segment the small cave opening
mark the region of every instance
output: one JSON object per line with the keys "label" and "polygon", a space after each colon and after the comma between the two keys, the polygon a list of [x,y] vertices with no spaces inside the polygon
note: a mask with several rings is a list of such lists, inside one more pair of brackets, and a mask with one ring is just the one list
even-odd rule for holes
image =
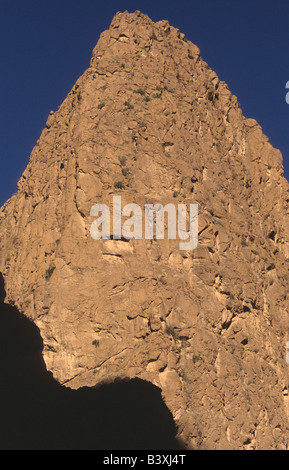
{"label": "small cave opening", "polygon": [[43,342],[39,330],[36,325],[24,316],[15,308],[5,303],[5,294],[3,278],[0,272],[0,346],[1,368],[0,393],[1,400],[0,415],[0,450],[179,450],[185,448],[176,437],[177,429],[171,413],[163,401],[160,389],[152,384],[136,378],[131,380],[121,380],[91,388],[82,388],[78,390],[71,390],[60,385],[47,370],[42,356]]}

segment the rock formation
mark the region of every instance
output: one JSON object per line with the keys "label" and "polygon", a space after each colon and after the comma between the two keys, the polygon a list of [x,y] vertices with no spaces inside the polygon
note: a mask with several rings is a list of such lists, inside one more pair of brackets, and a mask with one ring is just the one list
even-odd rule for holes
{"label": "rock formation", "polygon": [[[48,369],[60,384],[76,389],[122,378],[140,378],[161,387],[163,399],[173,415],[179,434],[189,449],[286,449],[289,443],[288,372],[286,344],[288,340],[289,225],[288,220],[289,185],[283,176],[282,156],[269,142],[256,120],[244,118],[236,97],[201,58],[199,49],[166,21],[155,23],[139,12],[116,14],[109,29],[101,34],[88,69],[77,82],[59,109],[49,115],[46,126],[31,155],[29,164],[19,182],[17,192],[0,210],[0,270],[4,275],[8,302],[16,307],[40,329],[44,344],[43,356]],[[180,251],[178,240],[113,240],[94,240],[91,236],[91,207],[97,203],[111,205],[113,195],[121,196],[124,204],[199,204],[199,242],[196,250]]]}

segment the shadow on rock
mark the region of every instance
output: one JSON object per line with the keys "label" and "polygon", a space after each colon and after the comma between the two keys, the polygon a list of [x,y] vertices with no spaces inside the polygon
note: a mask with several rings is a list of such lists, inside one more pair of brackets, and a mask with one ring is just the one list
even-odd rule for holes
{"label": "shadow on rock", "polygon": [[0,450],[162,450],[175,450],[184,449],[176,439],[176,427],[170,412],[162,400],[160,389],[147,382],[137,379],[117,382],[95,388],[83,388],[76,391],[60,386],[46,369],[42,356],[43,342],[38,328],[15,308],[5,304],[5,294],[3,277],[0,272],[0,341],[1,375],[0,389],[1,399],[0,422]]}

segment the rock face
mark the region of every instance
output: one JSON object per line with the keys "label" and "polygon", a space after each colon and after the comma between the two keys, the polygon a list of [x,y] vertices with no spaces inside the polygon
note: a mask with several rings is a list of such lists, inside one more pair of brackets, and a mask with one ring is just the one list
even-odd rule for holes
{"label": "rock face", "polygon": [[[76,84],[57,112],[51,112],[44,130],[32,153],[30,162],[19,182],[18,191],[0,210],[0,270],[4,275],[8,301],[36,323],[40,330],[45,345],[43,354],[47,367],[60,383],[75,389],[121,378],[140,378],[159,386],[178,427],[180,436],[191,449],[286,449],[289,443],[288,366],[286,362],[286,343],[289,339],[288,308],[289,259],[288,220],[289,186],[283,175],[281,152],[272,147],[256,121],[244,117],[236,98],[201,58],[199,49],[166,21],[155,23],[139,12],[116,14],[109,29],[102,34],[93,54],[90,66]],[[199,244],[194,251],[180,251],[178,240],[95,240],[90,236],[92,206],[98,202],[111,206],[114,195],[121,196],[123,204],[199,204]]]}

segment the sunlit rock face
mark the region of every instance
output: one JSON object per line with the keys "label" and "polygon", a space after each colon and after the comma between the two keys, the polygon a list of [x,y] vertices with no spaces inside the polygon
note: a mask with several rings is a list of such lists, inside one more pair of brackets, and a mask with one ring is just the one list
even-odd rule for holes
{"label": "sunlit rock face", "polygon": [[[139,12],[115,15],[109,30],[102,34],[93,53],[91,63],[58,110],[50,113],[47,123],[31,155],[30,162],[19,182],[17,192],[0,210],[0,270],[4,276],[8,302],[15,306],[39,328],[44,345],[43,356],[47,368],[59,383],[74,389],[125,378],[142,378],[159,387],[178,427],[178,435],[190,449],[286,449],[288,442],[288,366],[286,360],[288,333],[288,203],[289,199],[288,184],[283,176],[282,155],[268,142],[256,120],[244,118],[236,97],[201,58],[199,49],[166,21],[155,23]],[[198,205],[198,247],[192,250],[181,250],[178,239],[133,239],[114,239],[113,225],[110,239],[95,240],[90,233],[94,220],[90,210],[97,204],[105,204],[112,210],[113,196],[121,197],[122,205],[136,204],[142,209],[148,204]]]}

